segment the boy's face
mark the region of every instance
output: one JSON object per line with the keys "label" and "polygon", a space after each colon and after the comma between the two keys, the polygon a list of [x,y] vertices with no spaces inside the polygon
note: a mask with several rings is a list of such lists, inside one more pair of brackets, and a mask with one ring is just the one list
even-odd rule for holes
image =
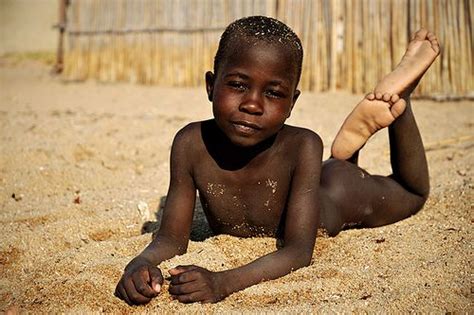
{"label": "boy's face", "polygon": [[210,72],[206,73],[206,82],[209,99],[213,102],[213,113],[218,126],[235,145],[246,147],[253,146],[274,135],[279,131],[290,114],[294,104],[300,92],[296,90],[297,78],[296,64],[292,60],[290,52],[282,46],[277,46],[266,43],[258,43],[254,45],[248,45],[241,49],[237,49],[222,61],[218,71],[215,75]]}

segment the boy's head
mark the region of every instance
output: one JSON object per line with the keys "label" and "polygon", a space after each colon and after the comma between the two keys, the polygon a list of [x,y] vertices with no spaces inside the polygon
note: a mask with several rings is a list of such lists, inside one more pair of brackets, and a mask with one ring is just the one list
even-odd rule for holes
{"label": "boy's head", "polygon": [[289,27],[280,21],[273,18],[262,16],[250,16],[235,21],[227,27],[221,37],[217,51],[214,60],[214,73],[217,75],[221,65],[231,54],[234,54],[243,48],[250,45],[255,45],[261,43],[283,47],[290,53],[291,59],[294,64],[296,82],[295,89],[299,81],[301,75],[303,55],[303,50],[300,39]]}
{"label": "boy's head", "polygon": [[214,62],[214,73],[206,72],[206,87],[209,99],[213,104],[213,114],[218,127],[232,143],[242,147],[251,147],[275,135],[279,132],[290,115],[293,107],[300,93],[297,89],[298,82],[300,77],[303,52],[300,40],[292,30],[281,22],[272,18],[260,16],[254,16],[241,19],[234,22],[227,27],[221,38]]}

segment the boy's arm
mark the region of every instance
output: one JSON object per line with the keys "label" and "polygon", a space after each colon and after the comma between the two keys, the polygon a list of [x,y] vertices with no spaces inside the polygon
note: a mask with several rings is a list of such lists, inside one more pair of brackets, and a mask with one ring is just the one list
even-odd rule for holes
{"label": "boy's arm", "polygon": [[129,304],[143,304],[148,302],[159,293],[163,278],[160,270],[156,267],[159,263],[176,255],[185,253],[187,247],[190,233],[196,194],[196,189],[192,177],[192,165],[190,159],[192,155],[189,151],[192,146],[192,129],[188,127],[180,131],[176,136],[172,145],[170,162],[171,176],[169,189],[160,228],[152,242],[136,257],[125,267],[124,273],[116,288],[115,294]]}
{"label": "boy's arm", "polygon": [[176,298],[182,302],[216,302],[235,292],[263,281],[277,278],[287,274],[292,271],[310,264],[315,242],[316,234],[319,223],[319,188],[322,152],[322,144],[320,138],[312,132],[308,132],[303,138],[298,150],[298,158],[291,184],[285,222],[284,245],[281,249],[260,258],[246,265],[234,269],[221,272],[211,272],[203,268],[195,266],[180,266],[170,270],[172,279],[169,291]]}

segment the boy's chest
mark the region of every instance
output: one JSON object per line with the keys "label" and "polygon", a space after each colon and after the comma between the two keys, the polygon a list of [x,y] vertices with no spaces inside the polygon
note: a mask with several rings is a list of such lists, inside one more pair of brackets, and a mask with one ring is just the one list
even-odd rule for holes
{"label": "boy's chest", "polygon": [[223,233],[239,236],[247,236],[263,234],[275,234],[280,223],[288,197],[292,171],[287,164],[276,161],[271,161],[257,168],[227,171],[220,168],[212,160],[201,163],[195,170],[194,175],[195,183],[199,192],[200,199],[210,225],[214,232]]}

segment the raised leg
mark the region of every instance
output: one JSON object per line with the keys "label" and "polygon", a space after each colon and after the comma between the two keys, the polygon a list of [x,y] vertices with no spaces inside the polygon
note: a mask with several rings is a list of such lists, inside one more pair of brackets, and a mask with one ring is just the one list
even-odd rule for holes
{"label": "raised leg", "polygon": [[330,235],[335,235],[343,228],[352,226],[369,227],[380,226],[396,222],[410,216],[420,210],[428,197],[429,189],[429,181],[428,168],[421,138],[409,102],[405,111],[389,128],[391,159],[393,174],[387,177],[370,174],[356,165],[347,161],[332,158],[323,163],[321,178],[321,197],[323,209],[321,216],[322,225]]}
{"label": "raised leg", "polygon": [[331,150],[332,156],[339,159],[347,160],[351,157],[358,154],[357,152],[373,134],[382,128],[389,126],[404,110],[405,104],[402,100],[398,101],[398,95],[407,100],[423,75],[439,54],[440,50],[438,41],[435,35],[421,28],[420,30],[414,33],[406,52],[401,61],[394,70],[383,78],[376,86],[373,93],[370,94],[360,102],[348,116],[337,135],[333,143]]}
{"label": "raised leg", "polygon": [[[411,107],[409,96],[425,72],[439,53],[439,46],[435,35],[424,30],[419,30],[414,36],[403,59],[393,72],[386,76],[376,87],[374,95],[370,95],[360,103],[356,107],[346,120],[336,138],[332,148],[333,157],[323,164],[321,179],[321,200],[322,204],[321,223],[330,235],[335,235],[343,228],[352,226],[373,227],[394,223],[415,213],[425,204],[429,191],[429,177],[427,163],[421,137]],[[372,134],[387,125],[389,129],[392,175],[386,176],[371,175],[350,161],[358,156],[358,151]],[[395,113],[392,109],[399,100],[390,98],[393,93],[400,93],[403,97],[403,102],[398,103]],[[393,116],[390,121],[388,113]],[[388,118],[381,123],[383,117]],[[376,114],[370,116],[370,111]]]}

